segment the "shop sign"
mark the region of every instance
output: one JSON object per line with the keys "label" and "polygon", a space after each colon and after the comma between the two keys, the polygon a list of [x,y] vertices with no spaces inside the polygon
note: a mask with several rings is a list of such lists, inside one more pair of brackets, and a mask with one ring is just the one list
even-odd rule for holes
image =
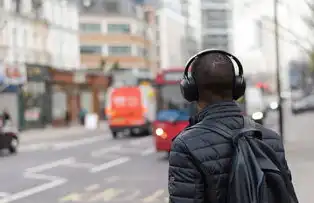
{"label": "shop sign", "polygon": [[86,81],[86,76],[84,72],[76,72],[74,73],[73,82],[75,83],[82,84],[80,83],[85,83]]}
{"label": "shop sign", "polygon": [[15,64],[17,65],[9,64],[0,64],[0,75],[4,76],[3,77],[3,83],[10,85],[18,85],[26,83],[27,79],[26,69],[25,65],[21,64]]}
{"label": "shop sign", "polygon": [[40,108],[36,107],[38,108],[35,107],[34,108],[26,110],[24,114],[25,120],[28,121],[35,121],[39,120],[40,114]]}
{"label": "shop sign", "polygon": [[32,79],[49,80],[50,80],[50,75],[47,68],[46,67],[32,66],[27,66],[27,76],[28,80]]}

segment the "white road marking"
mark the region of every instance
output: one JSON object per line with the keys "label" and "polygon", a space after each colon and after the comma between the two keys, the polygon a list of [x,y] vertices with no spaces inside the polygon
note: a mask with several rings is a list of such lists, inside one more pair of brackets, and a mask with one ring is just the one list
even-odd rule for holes
{"label": "white road marking", "polygon": [[92,173],[95,173],[106,170],[115,166],[117,166],[127,162],[131,160],[130,159],[129,157],[123,157],[116,159],[105,163],[98,166],[96,166],[90,169],[91,174]]}
{"label": "white road marking", "polygon": [[49,148],[49,145],[46,143],[42,143],[38,144],[33,144],[21,146],[19,147],[19,151],[22,152],[28,152],[35,151],[44,150]]}
{"label": "white road marking", "polygon": [[61,179],[59,177],[47,175],[34,173],[26,173],[22,176],[24,176],[24,178],[31,179],[41,180],[45,180],[48,181],[46,180],[53,181]]}
{"label": "white road marking", "polygon": [[25,190],[8,196],[0,200],[1,203],[7,203],[19,200],[30,196],[48,190],[59,186],[62,185],[68,181],[64,179],[60,179],[58,180],[57,180],[50,182],[34,187],[30,188]]}
{"label": "white road marking", "polygon": [[151,195],[143,199],[143,202],[145,203],[154,202],[158,201],[158,197],[159,198],[164,194],[164,190],[159,190],[157,191]]}
{"label": "white road marking", "polygon": [[149,142],[152,142],[151,135],[148,136],[143,138],[140,138],[130,141],[130,144],[134,146],[138,146]]}
{"label": "white road marking", "polygon": [[25,198],[26,198],[35,194],[40,193],[53,188],[57,187],[66,183],[67,181],[66,179],[59,177],[51,176],[43,174],[38,174],[41,172],[60,166],[69,164],[75,161],[75,159],[73,158],[66,158],[68,159],[63,159],[52,162],[45,164],[26,169],[25,174],[24,172],[24,177],[30,179],[45,180],[50,182],[48,182],[31,188],[12,194],[5,197],[0,200],[1,203],[7,203],[19,200]]}
{"label": "white road marking", "polygon": [[76,193],[71,193],[71,194],[64,196],[61,200],[60,198],[60,202],[80,202],[82,199],[82,194]]}
{"label": "white road marking", "polygon": [[141,193],[138,189],[136,192],[135,190],[132,194],[125,197],[120,200],[119,198],[119,201],[124,202],[129,202],[136,199],[136,198],[140,196]]}
{"label": "white road marking", "polygon": [[98,194],[100,195],[97,195],[91,200],[88,201],[96,201],[103,200],[105,202],[109,202],[113,200],[115,198],[120,194],[124,192],[123,190],[111,188],[104,191],[105,192]]}
{"label": "white road marking", "polygon": [[152,148],[149,148],[145,150],[141,153],[141,156],[147,156],[155,152],[156,151],[154,147],[150,147]]}
{"label": "white road marking", "polygon": [[120,153],[135,154],[140,154],[142,150],[143,149],[137,148],[125,147],[121,147],[120,149],[115,152],[119,154]]}
{"label": "white road marking", "polygon": [[113,146],[108,148],[104,148],[97,150],[91,152],[91,156],[94,157],[99,157],[103,155],[108,153],[117,151],[121,149],[121,145],[115,145],[117,146]]}
{"label": "white road marking", "polygon": [[67,165],[72,163],[76,161],[75,160],[72,156],[71,158],[63,159],[59,160],[49,163],[33,167],[29,168],[26,169],[26,172],[29,173],[37,173],[50,169],[63,165]]}
{"label": "white road marking", "polygon": [[[10,195],[8,194],[10,193],[1,192],[0,193],[0,198],[2,198]],[[1,203],[1,199],[0,201]]]}
{"label": "white road marking", "polygon": [[63,178],[41,174],[37,174],[40,172],[50,169],[73,162],[74,158],[70,158],[61,160],[49,163],[26,169],[26,171],[24,175],[25,178],[28,178],[40,180],[46,180],[50,182],[46,183],[25,190],[8,196],[0,200],[3,202],[7,203],[22,199],[41,192],[57,187],[67,182],[67,180]]}
{"label": "white road marking", "polygon": [[97,137],[90,137],[78,140],[65,142],[57,143],[53,145],[53,149],[56,150],[58,150],[67,149],[71,147],[75,147],[83,145],[90,144],[100,141],[106,140],[106,138],[99,136],[95,136]]}
{"label": "white road marking", "polygon": [[73,162],[75,163],[69,163],[71,164],[67,165],[67,167],[76,168],[86,168],[88,169],[94,167],[95,165],[91,163]]}
{"label": "white road marking", "polygon": [[92,185],[91,185],[85,188],[86,191],[90,192],[96,190],[100,188],[100,185],[98,184],[94,184]]}
{"label": "white road marking", "polygon": [[108,178],[103,179],[108,183],[111,183],[116,182],[121,179],[119,178],[121,177],[116,176],[112,176]]}

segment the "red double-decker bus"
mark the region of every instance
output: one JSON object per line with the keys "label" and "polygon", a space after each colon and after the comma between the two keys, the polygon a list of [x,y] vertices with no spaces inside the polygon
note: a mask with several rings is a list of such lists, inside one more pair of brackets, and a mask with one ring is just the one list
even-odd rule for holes
{"label": "red double-decker bus", "polygon": [[156,87],[157,109],[155,122],[153,124],[153,134],[155,138],[155,145],[157,151],[162,151],[169,152],[171,147],[172,139],[181,131],[188,125],[189,118],[192,114],[196,113],[196,109],[194,104],[187,102],[181,95],[179,83],[183,76],[184,67],[179,68],[173,68],[164,70],[158,74],[155,81]]}

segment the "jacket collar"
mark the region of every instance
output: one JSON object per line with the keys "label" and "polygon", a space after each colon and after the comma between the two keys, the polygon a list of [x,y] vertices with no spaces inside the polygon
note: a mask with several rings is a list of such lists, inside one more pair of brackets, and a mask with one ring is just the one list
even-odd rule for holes
{"label": "jacket collar", "polygon": [[190,122],[189,126],[195,125],[197,123],[203,120],[204,118],[209,119],[221,118],[225,117],[236,116],[241,116],[241,110],[237,103],[233,101],[223,101],[225,102],[221,102],[209,105],[206,107],[196,115],[190,118],[189,122]]}

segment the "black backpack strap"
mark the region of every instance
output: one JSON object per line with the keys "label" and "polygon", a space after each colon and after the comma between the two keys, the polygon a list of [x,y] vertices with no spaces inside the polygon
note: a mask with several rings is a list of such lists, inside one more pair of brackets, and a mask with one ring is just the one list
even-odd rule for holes
{"label": "black backpack strap", "polygon": [[250,117],[244,116],[243,115],[243,120],[244,124],[242,129],[240,130],[238,134],[246,134],[251,136],[255,136],[254,137],[259,139],[262,140],[262,133],[257,127],[255,121],[253,121]]}
{"label": "black backpack strap", "polygon": [[208,125],[204,125],[200,123],[199,123],[193,127],[198,128],[208,130],[216,133],[222,136],[226,139],[232,140],[232,139],[234,132],[226,126],[222,124],[217,122],[217,123],[212,124]]}
{"label": "black backpack strap", "polygon": [[209,125],[203,125],[202,123],[198,123],[192,127],[199,128],[209,130],[214,132],[233,142],[233,144],[237,144],[238,139],[245,135],[253,136],[257,138],[262,140],[262,132],[258,129],[256,128],[256,124],[251,118],[244,116],[243,117],[243,121],[244,123],[243,128],[235,130],[228,128],[225,124],[217,122],[214,123]]}

